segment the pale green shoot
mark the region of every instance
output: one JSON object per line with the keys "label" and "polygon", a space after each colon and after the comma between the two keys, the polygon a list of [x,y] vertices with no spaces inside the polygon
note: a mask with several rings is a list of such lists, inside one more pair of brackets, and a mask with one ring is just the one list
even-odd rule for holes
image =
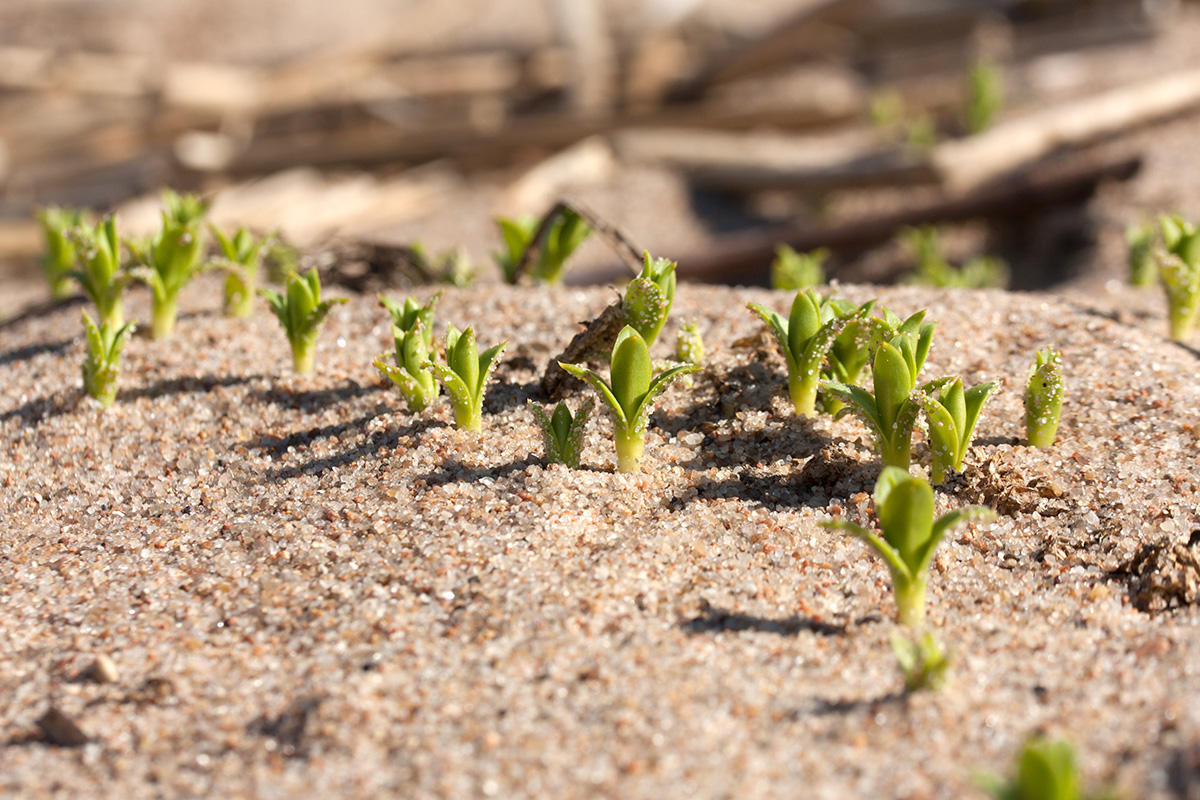
{"label": "pale green shoot", "polygon": [[1078,768],[1073,749],[1068,742],[1061,740],[1050,740],[1039,736],[1033,738],[1026,743],[1017,761],[1017,774],[1015,780],[1007,783],[995,777],[983,777],[979,780],[985,790],[998,800],[1096,800],[1112,800],[1117,796],[1114,791],[1104,790],[1094,794],[1085,794],[1082,789]]}
{"label": "pale green shoot", "polygon": [[285,294],[269,289],[260,289],[259,294],[266,298],[285,332],[291,347],[294,371],[298,374],[311,373],[314,365],[315,345],[321,324],[335,305],[347,302],[347,298],[321,299],[321,287],[318,273],[315,268],[302,275],[291,274],[287,277]]}
{"label": "pale green shoot", "polygon": [[1038,351],[1024,390],[1025,419],[1028,445],[1040,448],[1049,447],[1054,444],[1059,423],[1065,391],[1061,368],[1061,359],[1059,353],[1048,348]]}
{"label": "pale green shoot", "polygon": [[676,286],[676,263],[665,259],[652,259],[649,253],[645,251],[643,266],[637,277],[627,286],[622,303],[626,324],[634,328],[649,347],[653,345],[664,325],[673,303]]}
{"label": "pale green shoot", "polygon": [[126,323],[118,327],[108,324],[97,325],[84,310],[83,315],[87,341],[87,354],[81,370],[84,391],[98,402],[103,410],[107,408],[115,401],[122,353],[125,345],[134,329],[133,323]]}
{"label": "pale green shoot", "polygon": [[584,433],[588,419],[594,406],[595,398],[589,397],[583,403],[576,414],[572,415],[565,402],[559,402],[550,416],[530,400],[529,404],[542,432],[547,461],[551,463],[561,463],[572,469],[579,469]]}
{"label": "pale green shoot", "polygon": [[1132,224],[1126,228],[1125,235],[1128,251],[1129,279],[1131,285],[1138,287],[1149,287],[1154,285],[1157,279],[1156,263],[1154,257],[1154,228],[1150,222],[1144,221],[1136,224]]}
{"label": "pale green shoot", "polygon": [[[403,395],[410,411],[415,413],[425,410],[437,395],[437,385],[431,372],[424,368],[431,355],[431,344],[426,335],[426,327],[417,319],[407,331],[396,325],[392,326],[394,353],[382,353],[375,358],[374,365],[379,372],[398,387]],[[389,356],[393,358],[394,364],[386,363]]]}
{"label": "pale green shoot", "polygon": [[905,690],[910,693],[922,690],[936,691],[942,687],[946,681],[951,663],[950,655],[944,652],[931,631],[926,631],[918,636],[909,636],[896,629],[891,636],[893,652],[905,680]]}
{"label": "pale green shoot", "polygon": [[110,216],[92,226],[84,225],[74,229],[73,235],[77,237],[78,256],[78,268],[70,273],[78,282],[96,307],[98,315],[97,323],[100,327],[109,326],[115,330],[121,328],[124,322],[122,294],[132,277],[121,270],[120,257],[120,240],[117,233],[117,224],[115,216]]}
{"label": "pale green shoot", "polygon": [[426,348],[431,349],[433,345],[433,316],[436,305],[442,295],[440,291],[431,297],[429,301],[423,305],[414,297],[406,296],[402,304],[382,295],[377,296],[381,303],[390,314],[393,326],[398,328],[403,332],[411,331],[416,325],[420,324]]}
{"label": "pale green shoot", "polygon": [[829,249],[822,248],[802,254],[785,244],[779,244],[776,249],[776,255],[771,265],[771,289],[794,291],[820,285],[825,282],[826,277],[823,265],[829,256]]}
{"label": "pale green shoot", "polygon": [[74,281],[71,273],[76,267],[78,256],[77,243],[70,233],[84,225],[84,214],[83,210],[51,207],[38,210],[37,217],[42,226],[46,244],[46,252],[40,260],[41,269],[49,284],[53,300],[60,301],[70,297],[74,290]]}
{"label": "pale green shoot", "polygon": [[178,297],[181,291],[203,268],[203,244],[199,222],[209,205],[193,195],[179,195],[168,190],[164,195],[165,208],[162,213],[162,226],[145,247],[130,244],[130,248],[143,267],[134,273],[135,277],[149,286],[152,294],[152,316],[151,339],[158,340],[170,335],[176,322]]}
{"label": "pale green shoot", "polygon": [[1191,338],[1200,315],[1200,230],[1178,216],[1163,216],[1160,221],[1166,249],[1157,253],[1159,273],[1167,295],[1170,338],[1184,344]]}
{"label": "pale green shoot", "polygon": [[264,251],[270,241],[270,236],[256,240],[246,228],[239,228],[232,237],[228,237],[218,228],[209,226],[222,252],[222,261],[217,263],[226,271],[223,299],[223,313],[227,316],[238,318],[248,317],[252,313],[259,272]]}
{"label": "pale green shoot", "polygon": [[428,360],[424,362],[423,367],[432,371],[434,376],[443,383],[450,398],[457,428],[479,432],[482,428],[482,402],[487,381],[507,343],[499,343],[479,355],[473,330],[470,326],[462,332],[452,325],[447,330],[445,350],[447,365],[440,365]]}
{"label": "pale green shoot", "polygon": [[971,442],[981,409],[996,389],[994,383],[981,384],[965,391],[960,378],[940,378],[924,386],[914,396],[924,411],[927,419],[930,447],[932,455],[931,476],[933,483],[940,484],[945,480],[948,473],[961,471],[964,457]]}

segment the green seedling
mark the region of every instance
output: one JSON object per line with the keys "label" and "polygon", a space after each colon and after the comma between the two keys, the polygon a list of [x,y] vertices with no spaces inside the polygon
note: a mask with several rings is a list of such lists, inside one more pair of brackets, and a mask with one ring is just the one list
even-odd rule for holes
{"label": "green seedling", "polygon": [[[860,306],[846,300],[829,297],[821,300],[821,318],[823,324],[836,317],[848,318],[847,324],[834,340],[821,371],[821,377],[849,385],[855,385],[860,381],[862,372],[879,342],[886,340],[896,333],[895,325],[870,316],[877,302],[873,300]],[[835,395],[825,392],[820,397],[823,411],[834,416],[844,407],[844,403]]]}
{"label": "green seedling", "polygon": [[318,272],[314,267],[302,276],[293,274],[288,276],[284,294],[267,288],[257,292],[266,298],[284,330],[291,347],[294,371],[298,374],[308,374],[314,369],[315,345],[321,324],[335,305],[347,302],[347,298],[321,299],[321,288]]}
{"label": "green seedling", "polygon": [[823,263],[829,258],[829,249],[822,248],[802,254],[785,244],[779,244],[776,249],[776,255],[771,265],[771,287],[776,290],[795,291],[823,284],[826,279]]}
{"label": "green seedling", "polygon": [[682,363],[701,365],[705,356],[705,346],[696,321],[692,320],[685,320],[680,326],[676,341],[675,359]]}
{"label": "green seedling", "polygon": [[1048,348],[1038,351],[1024,390],[1025,419],[1028,445],[1040,448],[1053,446],[1059,422],[1065,392],[1061,369],[1060,354]]}
{"label": "green seedling", "polygon": [[255,240],[247,229],[240,227],[232,237],[228,237],[217,228],[209,227],[221,250],[222,260],[219,264],[226,272],[223,299],[223,313],[227,316],[238,318],[248,317],[252,313],[255,294],[264,251],[270,240],[270,236]]}
{"label": "green seedling", "polygon": [[942,288],[1000,288],[1008,282],[1008,270],[1003,261],[992,256],[981,256],[970,259],[960,267],[954,267],[942,255],[940,236],[935,228],[928,226],[919,228],[907,228],[902,233],[905,245],[917,263],[914,272],[905,278],[905,283]]}
{"label": "green seedling", "polygon": [[447,365],[440,365],[428,360],[424,362],[423,367],[432,371],[434,376],[443,383],[451,400],[456,426],[461,429],[475,431],[482,430],[482,402],[487,381],[507,343],[499,343],[479,355],[473,330],[470,326],[462,332],[452,325],[447,330],[445,350]]}
{"label": "green seedling", "polygon": [[897,467],[884,467],[874,490],[875,512],[884,536],[845,520],[831,520],[821,523],[826,527],[842,530],[864,541],[883,558],[891,573],[899,623],[912,628],[919,628],[924,622],[928,569],[935,550],[949,530],[959,523],[992,515],[989,509],[976,506],[965,507],[946,514],[934,521],[935,502],[932,487],[923,479],[914,477]]}
{"label": "green seedling", "polygon": [[433,316],[435,307],[441,296],[440,290],[422,306],[416,298],[409,296],[404,299],[403,303],[399,303],[382,295],[377,296],[381,303],[390,314],[393,326],[398,328],[403,332],[410,332],[417,324],[421,326],[422,334],[427,349],[432,349],[433,343]]}
{"label": "green seedling", "polygon": [[922,635],[911,637],[897,630],[892,632],[892,647],[899,667],[905,679],[905,690],[910,693],[923,690],[935,691],[941,688],[947,679],[951,662],[950,655],[943,651],[932,632],[926,631]]}
{"label": "green seedling", "polygon": [[539,424],[543,438],[547,461],[551,463],[561,463],[572,469],[579,469],[585,427],[594,405],[594,398],[589,397],[584,402],[576,414],[572,415],[565,402],[559,402],[550,416],[530,400],[530,406]]}
{"label": "green seedling", "polygon": [[1159,275],[1164,285],[1168,301],[1169,331],[1171,339],[1180,342],[1187,342],[1192,336],[1200,311],[1200,230],[1178,216],[1163,216],[1160,221],[1165,247],[1157,253]]}
{"label": "green seedling", "polygon": [[981,133],[989,127],[1005,105],[1003,79],[999,68],[993,63],[987,60],[979,60],[970,69],[967,76],[967,102],[964,121],[968,132],[972,134]]}
{"label": "green seedling", "polygon": [[[571,209],[563,207],[558,211],[545,234],[538,259],[531,272],[533,281],[555,284],[560,282],[564,274],[566,261],[591,233],[591,229],[580,215]],[[506,250],[494,252],[494,257],[501,268],[505,282],[513,284],[519,280],[518,269],[539,228],[539,221],[527,216],[515,219],[497,218],[496,223],[501,231]]]}
{"label": "green seedling", "polygon": [[122,351],[134,329],[133,323],[126,323],[118,327],[111,324],[97,325],[84,310],[83,315],[87,341],[87,355],[82,366],[83,390],[98,402],[104,410],[115,401]]}
{"label": "green seedling", "polygon": [[[437,387],[433,374],[422,366],[430,360],[431,344],[426,335],[427,328],[420,321],[416,321],[406,330],[396,325],[391,326],[394,343],[394,353],[381,353],[373,362],[377,370],[400,389],[411,412],[418,413],[428,407],[437,394]],[[390,365],[386,360],[391,355],[395,363]]]}
{"label": "green seedling", "polygon": [[864,319],[871,309],[870,305],[856,309],[851,316],[832,316],[824,321],[822,317],[822,302],[812,289],[798,291],[794,297],[789,316],[786,320],[779,314],[758,304],[748,302],[748,306],[768,326],[787,362],[789,393],[796,415],[812,417],[816,415],[816,401],[822,364],[837,338],[851,321]]}
{"label": "green seedling", "polygon": [[637,277],[629,283],[621,303],[626,324],[634,328],[641,336],[648,346],[652,346],[662,329],[672,307],[676,286],[676,263],[665,259],[652,259],[649,253],[645,251],[643,266]]}
{"label": "green seedling", "polygon": [[71,296],[74,290],[74,280],[71,273],[76,267],[78,256],[78,248],[76,240],[71,235],[74,230],[84,226],[84,214],[82,210],[51,207],[39,210],[37,216],[42,226],[46,242],[46,253],[40,260],[40,266],[50,286],[52,299],[56,301],[61,301]]}
{"label": "green seedling", "polygon": [[[869,428],[884,465],[908,469],[911,457],[911,440],[921,405],[915,389],[916,377],[923,367],[935,329],[935,323],[923,322],[924,312],[920,311],[893,329],[897,331],[890,340],[882,342],[875,349],[872,370],[874,394],[869,393],[859,387],[829,380],[821,381],[823,388],[847,405],[837,413],[838,418],[850,412],[857,414]],[[891,327],[898,318],[885,309],[885,324]]]}
{"label": "green seedling", "polygon": [[150,337],[155,340],[166,338],[173,330],[177,316],[177,303],[180,292],[204,267],[202,260],[203,250],[200,221],[209,206],[193,195],[179,195],[168,190],[164,195],[165,208],[162,213],[162,226],[146,246],[130,244],[130,248],[142,267],[135,272],[135,278],[149,285],[152,295],[152,323]]}
{"label": "green seedling", "polygon": [[1136,287],[1149,287],[1154,285],[1157,279],[1156,264],[1153,251],[1155,236],[1155,232],[1151,223],[1144,222],[1130,225],[1125,232],[1125,239],[1127,244],[1130,284]]}
{"label": "green seedling", "polygon": [[613,415],[615,440],[619,472],[630,473],[638,470],[643,452],[649,417],[655,399],[665,391],[675,379],[700,370],[699,364],[680,364],[653,376],[648,344],[638,331],[627,324],[618,335],[611,354],[611,383],[593,371],[571,364],[559,362],[562,369],[590,384]]}
{"label": "green seedling", "polygon": [[978,418],[983,406],[995,391],[995,384],[990,382],[965,390],[960,378],[942,378],[927,384],[914,396],[924,411],[927,419],[930,447],[932,455],[931,478],[936,485],[945,481],[948,472],[960,472],[967,449],[971,442]]}
{"label": "green seedling", "polygon": [[1089,797],[1093,800],[1111,800],[1117,796],[1112,791],[1103,791],[1097,794],[1085,795],[1082,790],[1073,748],[1067,741],[1051,740],[1039,736],[1027,741],[1017,761],[1017,774],[1015,780],[1008,783],[992,776],[979,779],[984,788],[998,800],[1084,800]]}
{"label": "green seedling", "polygon": [[132,278],[128,273],[121,270],[120,255],[120,244],[115,216],[110,216],[92,226],[84,225],[74,229],[78,254],[78,268],[69,274],[75,278],[96,307],[98,315],[97,324],[102,328],[107,326],[115,330],[120,329],[124,322],[122,298],[123,291]]}

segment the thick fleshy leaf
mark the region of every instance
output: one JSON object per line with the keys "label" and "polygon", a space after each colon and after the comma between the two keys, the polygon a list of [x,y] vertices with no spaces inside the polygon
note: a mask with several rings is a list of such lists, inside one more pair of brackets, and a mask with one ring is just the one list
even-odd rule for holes
{"label": "thick fleshy leaf", "polygon": [[[895,424],[900,407],[908,397],[914,382],[904,354],[891,343],[882,343],[876,353],[873,366],[874,396],[876,406],[878,410],[879,424],[886,436],[892,436],[889,432]],[[903,342],[911,338],[902,336],[892,340]]]}
{"label": "thick fleshy leaf", "polygon": [[988,519],[995,518],[995,513],[991,509],[981,506],[966,506],[947,513],[936,520],[933,525],[928,539],[918,551],[915,572],[919,574],[926,571],[936,548],[947,533],[959,524],[967,521]]}
{"label": "thick fleshy leaf", "polygon": [[611,354],[611,390],[622,410],[625,419],[632,421],[649,389],[651,381],[652,365],[647,344],[641,335],[632,327],[627,324],[618,335]]}
{"label": "thick fleshy leaf", "polygon": [[919,573],[919,561],[923,547],[929,540],[932,533],[934,509],[934,497],[932,489],[923,479],[914,478],[906,471],[896,467],[884,467],[875,487],[875,511],[884,532],[884,539],[897,550],[900,558],[914,575]]}
{"label": "thick fleshy leaf", "polygon": [[664,325],[670,304],[665,294],[658,284],[648,278],[637,278],[627,286],[622,305],[625,316],[626,323],[637,331],[646,342],[653,342]]}
{"label": "thick fleshy leaf", "polygon": [[822,380],[821,385],[823,390],[830,392],[848,405],[838,413],[838,418],[849,413],[855,413],[868,427],[877,441],[882,435],[881,421],[874,396],[860,387],[829,380]]}
{"label": "thick fleshy leaf", "polygon": [[867,543],[878,555],[884,559],[892,575],[894,583],[898,584],[910,582],[912,578],[912,573],[894,548],[875,533],[856,524],[845,520],[827,520],[820,524],[824,527],[841,530]]}
{"label": "thick fleshy leaf", "polygon": [[809,342],[821,327],[821,315],[819,301],[815,293],[811,289],[797,291],[791,307],[788,320],[787,337],[788,348],[798,361]]}
{"label": "thick fleshy leaf", "polygon": [[992,396],[996,389],[995,383],[990,382],[973,387],[965,392],[965,417],[959,430],[960,438],[960,463],[973,438],[976,426],[983,407]]}
{"label": "thick fleshy leaf", "polygon": [[471,395],[473,396],[479,384],[480,365],[473,328],[469,326],[451,343],[448,337],[446,349],[446,359],[448,367],[459,376]]}
{"label": "thick fleshy leaf", "polygon": [[442,382],[456,409],[463,408],[472,408],[474,404],[473,392],[467,386],[461,377],[448,366],[426,361],[421,367],[431,371],[436,378]]}
{"label": "thick fleshy leaf", "polygon": [[607,382],[600,375],[593,371],[576,365],[563,362],[558,362],[561,367],[569,373],[589,384],[613,414],[618,424],[624,426],[628,422],[620,403]]}
{"label": "thick fleshy leaf", "polygon": [[496,364],[499,357],[507,346],[507,341],[493,346],[478,356],[478,364],[477,383],[473,388],[476,400],[476,404],[481,406],[483,394],[490,375]]}
{"label": "thick fleshy leaf", "polygon": [[959,467],[961,460],[959,431],[954,422],[951,412],[934,397],[923,391],[913,392],[913,398],[926,414],[932,459],[931,478],[936,483],[944,481],[946,471],[956,471]]}
{"label": "thick fleshy leaf", "polygon": [[1021,800],[1077,800],[1082,797],[1077,770],[1072,749],[1066,741],[1033,741],[1024,748],[1018,762],[1017,795]]}
{"label": "thick fleshy leaf", "polygon": [[784,354],[788,355],[790,348],[788,326],[788,321],[776,312],[756,303],[747,303],[747,307],[758,315],[761,320],[766,324]]}

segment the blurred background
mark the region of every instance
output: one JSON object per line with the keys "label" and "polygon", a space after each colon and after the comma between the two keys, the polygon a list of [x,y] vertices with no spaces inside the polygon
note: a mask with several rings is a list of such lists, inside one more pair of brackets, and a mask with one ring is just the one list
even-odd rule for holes
{"label": "blurred background", "polygon": [[[277,234],[304,257],[320,263],[352,258],[376,278],[372,289],[432,278],[400,267],[414,243],[430,254],[458,252],[480,281],[498,281],[496,217],[539,216],[562,198],[619,232],[634,247],[679,260],[682,279],[762,286],[780,278],[779,247],[821,252],[825,275],[847,281],[941,280],[1032,290],[1097,287],[1125,275],[1125,228],[1145,216],[1170,211],[1200,217],[1200,4],[1160,0],[342,0],[7,0],[0,7],[0,275],[5,315],[44,298],[36,262],[45,245],[34,211],[52,205],[118,212],[127,233],[147,233],[155,226],[163,187],[200,193],[212,201],[211,222]],[[573,258],[567,282],[610,281],[628,272],[608,238],[593,235]],[[956,271],[950,279],[920,272],[930,259]]]}

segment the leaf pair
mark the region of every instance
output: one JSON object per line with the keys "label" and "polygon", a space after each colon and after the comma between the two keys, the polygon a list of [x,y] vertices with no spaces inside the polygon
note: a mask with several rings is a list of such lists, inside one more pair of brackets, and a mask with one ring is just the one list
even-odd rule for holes
{"label": "leaf pair", "polygon": [[85,311],[83,315],[87,341],[87,354],[81,370],[84,391],[99,402],[102,408],[108,408],[115,400],[121,358],[124,347],[134,329],[133,323],[125,323],[119,327],[109,323],[97,325]]}
{"label": "leaf pair", "polygon": [[935,550],[949,530],[961,522],[994,515],[989,509],[977,506],[964,507],[934,520],[935,503],[933,491],[928,482],[897,467],[888,466],[883,469],[875,487],[875,513],[883,533],[882,537],[874,532],[845,520],[832,520],[821,523],[826,527],[842,530],[864,541],[883,558],[891,573],[899,623],[911,627],[919,627],[924,621],[928,569]]}
{"label": "leaf pair", "polygon": [[946,377],[929,383],[914,395],[926,415],[931,453],[931,478],[934,484],[943,483],[948,472],[961,472],[964,458],[971,441],[982,408],[995,390],[995,384],[990,382],[964,390],[961,379]]}
{"label": "leaf pair", "polygon": [[446,337],[446,365],[437,364],[427,359],[421,366],[425,369],[431,370],[434,376],[443,383],[451,400],[456,426],[461,429],[479,431],[482,427],[482,404],[485,386],[499,356],[507,346],[507,341],[491,347],[482,354],[478,353],[474,332],[472,326],[461,332],[451,324],[448,329]]}
{"label": "leaf pair", "polygon": [[334,306],[347,302],[347,298],[321,299],[320,277],[314,267],[302,276],[293,273],[288,275],[284,294],[270,289],[260,289],[259,294],[266,298],[285,332],[291,347],[294,371],[298,374],[307,374],[313,371],[316,340],[322,323]]}
{"label": "leaf pair", "polygon": [[[398,387],[405,398],[410,411],[419,412],[427,408],[437,394],[437,387],[433,374],[423,366],[432,359],[433,310],[442,293],[438,292],[426,305],[419,305],[415,298],[407,297],[402,305],[384,296],[378,297],[391,316],[394,353],[383,353],[376,357],[374,365],[381,373]],[[385,361],[389,356],[393,356],[394,364],[390,364]]]}
{"label": "leaf pair", "polygon": [[565,402],[559,402],[550,416],[530,400],[530,406],[542,432],[547,461],[551,463],[561,463],[572,469],[577,469],[580,465],[583,441],[586,425],[594,406],[594,398],[589,397],[584,402],[576,414],[572,415]]}
{"label": "leaf pair", "polygon": [[226,316],[242,318],[247,317],[252,313],[257,281],[263,254],[273,238],[268,236],[256,240],[246,228],[239,228],[231,238],[215,227],[209,227],[218,243],[222,259],[217,264],[226,271],[223,299],[223,312]]}
{"label": "leaf pair", "polygon": [[593,371],[571,364],[559,362],[563,369],[588,383],[608,408],[614,419],[614,434],[619,473],[637,472],[644,448],[648,420],[654,401],[675,379],[700,370],[699,364],[681,364],[652,376],[652,364],[647,343],[640,333],[630,325],[626,325],[618,335],[612,351],[610,382]]}

